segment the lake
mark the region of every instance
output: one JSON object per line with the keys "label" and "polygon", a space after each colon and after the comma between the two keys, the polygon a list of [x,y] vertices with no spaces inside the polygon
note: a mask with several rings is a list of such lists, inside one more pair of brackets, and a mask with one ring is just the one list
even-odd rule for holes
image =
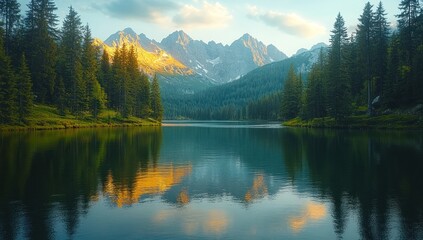
{"label": "lake", "polygon": [[319,130],[283,128],[277,123],[249,122],[216,122],[172,121],[161,127],[155,127],[0,133],[0,239],[258,239],[423,239],[423,135],[421,131],[373,131]]}

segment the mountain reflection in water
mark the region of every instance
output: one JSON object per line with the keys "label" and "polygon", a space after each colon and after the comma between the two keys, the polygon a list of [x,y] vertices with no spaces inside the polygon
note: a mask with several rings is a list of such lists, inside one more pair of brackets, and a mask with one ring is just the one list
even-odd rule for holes
{"label": "mountain reflection in water", "polygon": [[296,129],[282,128],[275,124],[239,122],[173,122],[170,126],[159,128],[98,129],[34,132],[0,133],[0,239],[139,239],[233,238],[333,239],[337,238],[354,239],[423,239],[423,171],[423,136],[422,132],[388,131],[373,132]]}

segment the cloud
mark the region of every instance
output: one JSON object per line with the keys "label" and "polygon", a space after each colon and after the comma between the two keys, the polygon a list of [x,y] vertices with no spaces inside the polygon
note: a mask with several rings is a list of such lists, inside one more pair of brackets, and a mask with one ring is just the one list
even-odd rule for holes
{"label": "cloud", "polygon": [[114,0],[107,4],[102,6],[94,3],[94,7],[102,11],[106,14],[112,17],[121,19],[125,19],[142,20],[147,22],[156,23],[160,24],[169,22],[170,18],[165,15],[165,13],[173,11],[179,7],[180,5],[171,0]]}
{"label": "cloud", "polygon": [[327,31],[323,26],[305,19],[297,14],[295,13],[284,13],[273,11],[261,11],[258,7],[254,6],[247,6],[248,13],[247,16],[252,19],[262,22],[269,26],[278,28],[281,32],[287,33],[291,35],[308,38],[312,38],[323,34]]}
{"label": "cloud", "polygon": [[217,2],[215,3],[210,3],[206,1],[202,1],[202,6],[198,7],[191,5],[187,4],[182,7],[179,11],[173,18],[173,23],[179,27],[193,29],[218,28],[225,27],[231,21],[233,17],[230,13],[226,7]]}

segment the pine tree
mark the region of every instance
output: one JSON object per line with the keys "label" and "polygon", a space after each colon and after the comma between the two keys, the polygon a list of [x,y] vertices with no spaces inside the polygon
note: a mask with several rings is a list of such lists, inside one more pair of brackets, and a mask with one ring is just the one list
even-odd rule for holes
{"label": "pine tree", "polygon": [[335,22],[330,41],[331,43],[331,47],[328,60],[328,80],[327,87],[328,99],[327,97],[328,105],[328,114],[338,120],[346,117],[350,114],[351,106],[350,88],[348,75],[347,72],[347,65],[346,48],[348,44],[348,38],[347,31],[343,17],[339,13]]}
{"label": "pine tree", "polygon": [[[100,68],[98,74],[98,79],[100,84],[105,91],[107,97],[110,99],[111,93],[113,91],[111,81],[112,76],[110,60],[109,54],[104,49],[100,62]],[[108,106],[111,107],[110,105],[111,101],[108,101]]]}
{"label": "pine tree", "polygon": [[113,57],[113,63],[111,66],[111,77],[109,82],[108,85],[109,92],[107,92],[108,98],[109,96],[109,106],[117,111],[120,105],[119,98],[120,89],[119,91],[119,84],[120,78],[124,73],[123,65],[121,60],[120,51],[118,47],[117,47],[114,52]]}
{"label": "pine tree", "polygon": [[57,53],[57,45],[55,41],[57,38],[57,32],[56,28],[57,24],[57,15],[53,12],[57,10],[53,0],[31,0],[28,5],[28,9],[26,17],[24,21],[25,25],[25,51],[34,85],[34,93],[38,102],[47,103],[53,103],[56,75]]}
{"label": "pine tree", "polygon": [[4,23],[5,29],[5,44],[4,42],[6,54],[11,54],[11,46],[13,42],[13,35],[14,31],[17,27],[17,25],[20,19],[20,4],[15,0],[0,0],[0,18],[3,23]]}
{"label": "pine tree", "polygon": [[113,91],[111,96],[113,101],[112,106],[125,118],[129,116],[130,112],[130,107],[131,107],[128,103],[128,96],[129,88],[128,81],[129,83],[128,64],[128,53],[127,48],[125,42],[121,48],[116,48],[114,55],[112,69],[112,73],[113,77],[111,82]]}
{"label": "pine tree", "polygon": [[138,80],[140,84],[139,85],[137,96],[137,116],[143,118],[148,118],[152,112],[151,105],[152,105],[151,101],[152,101],[153,94],[152,93],[150,97],[150,83],[147,76],[143,73]]}
{"label": "pine tree", "polygon": [[128,107],[128,115],[132,115],[136,112],[137,106],[141,103],[137,103],[137,92],[139,91],[141,82],[141,72],[139,68],[138,62],[134,46],[131,46],[128,53],[127,57],[127,61],[126,70],[128,74],[128,77],[126,85],[126,95],[127,97],[126,104]]}
{"label": "pine tree", "polygon": [[60,60],[60,74],[63,79],[65,88],[68,92],[67,97],[67,105],[73,114],[80,114],[87,109],[88,103],[86,91],[87,85],[83,77],[83,70],[81,61],[82,51],[82,26],[80,18],[71,6],[69,9],[69,13],[66,17],[63,24],[60,46],[61,55]]}
{"label": "pine tree", "polygon": [[152,82],[151,87],[151,105],[152,115],[151,113],[152,118],[153,118],[158,121],[161,122],[163,117],[163,109],[161,101],[160,90],[160,88],[158,80],[156,75],[155,75]]}
{"label": "pine tree", "polygon": [[27,65],[25,55],[22,55],[21,62],[19,70],[17,74],[17,90],[18,88],[17,95],[18,106],[19,120],[25,123],[27,116],[31,113],[33,106],[33,101],[32,82],[28,66]]}
{"label": "pine tree", "polygon": [[373,34],[374,34],[373,38],[374,62],[373,67],[374,65],[374,77],[376,80],[376,95],[381,95],[384,83],[386,80],[388,51],[389,35],[389,23],[387,22],[386,15],[382,2],[380,2],[375,13],[374,18],[374,29]]}
{"label": "pine tree", "polygon": [[0,27],[0,122],[3,123],[13,124],[17,122],[18,118],[17,111],[17,103],[16,98],[17,94],[16,81],[11,65],[10,58],[6,54],[4,48],[3,33]]}
{"label": "pine tree", "polygon": [[374,29],[374,14],[370,2],[367,2],[364,9],[362,14],[359,19],[359,22],[357,32],[357,41],[359,53],[358,56],[358,63],[363,72],[362,76],[364,81],[367,82],[367,96],[368,114],[371,115],[373,114],[372,107],[372,99],[373,95],[372,90],[372,84],[373,76],[372,72],[373,66],[372,67],[373,61],[373,38],[372,40]]}
{"label": "pine tree", "polygon": [[93,40],[91,36],[91,31],[88,25],[87,25],[84,32],[83,49],[82,55],[83,77],[84,81],[87,85],[87,97],[90,111],[96,119],[101,110],[105,108],[106,97],[104,91],[101,87],[97,79],[98,70],[97,61],[97,51],[92,44]]}
{"label": "pine tree", "polygon": [[291,64],[287,77],[285,81],[283,90],[282,95],[281,110],[281,114],[284,119],[291,119],[299,116],[301,108],[302,86],[301,80],[295,73],[294,66]]}
{"label": "pine tree", "polygon": [[416,41],[417,41],[415,32],[417,28],[417,20],[420,13],[420,9],[419,0],[402,0],[399,6],[401,13],[397,15],[398,19],[398,27],[400,31],[400,40],[402,47],[405,51],[405,62],[408,66],[412,66],[412,56],[413,52],[416,48]]}
{"label": "pine tree", "polygon": [[309,119],[316,118],[320,118],[326,116],[326,101],[324,80],[325,74],[324,76],[325,66],[325,59],[324,54],[322,49],[321,49],[318,62],[314,64],[308,76],[307,87],[305,91],[305,101],[304,105],[305,109],[305,113],[304,116]]}

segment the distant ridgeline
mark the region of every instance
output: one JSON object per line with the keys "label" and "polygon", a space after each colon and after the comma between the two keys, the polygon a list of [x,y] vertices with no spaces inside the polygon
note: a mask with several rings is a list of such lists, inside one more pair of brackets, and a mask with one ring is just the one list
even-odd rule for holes
{"label": "distant ridgeline", "polygon": [[31,116],[33,104],[51,105],[56,106],[57,112],[64,116],[70,113],[78,118],[91,119],[95,121],[100,113],[107,108],[116,111],[118,116],[110,116],[114,118],[126,118],[133,116],[140,118],[153,118],[161,122],[163,112],[158,81],[155,76],[150,84],[148,76],[141,71],[136,50],[133,46],[123,44],[114,48],[113,54],[103,51],[102,56],[94,44],[89,26],[83,27],[79,16],[71,6],[60,30],[56,28],[58,20],[54,0],[36,0],[28,2],[28,10],[25,16],[21,20],[20,5],[16,0],[11,0],[6,3],[0,5],[0,19],[4,20],[5,24],[0,22],[0,124],[7,125],[27,125],[29,115],[33,118],[46,118],[42,116]]}
{"label": "distant ridgeline", "polygon": [[384,8],[381,2],[376,7],[367,2],[359,19],[359,23],[354,34],[348,36],[344,20],[340,13],[337,17],[330,38],[331,46],[327,48],[318,48],[307,52],[299,51],[299,54],[288,59],[266,65],[250,72],[238,80],[197,93],[178,98],[164,97],[167,118],[218,119],[251,119],[284,120],[299,117],[304,120],[329,117],[338,121],[356,115],[367,115],[371,116],[384,114],[415,115],[423,115],[423,11],[418,0],[403,0],[399,5],[398,26],[393,30],[387,21]]}

